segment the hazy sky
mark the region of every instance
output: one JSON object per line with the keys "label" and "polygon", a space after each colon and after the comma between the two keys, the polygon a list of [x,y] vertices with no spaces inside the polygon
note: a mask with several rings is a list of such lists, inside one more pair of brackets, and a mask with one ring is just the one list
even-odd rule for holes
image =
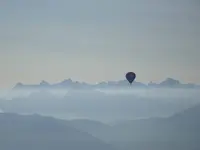
{"label": "hazy sky", "polygon": [[187,82],[193,82],[200,83],[200,0],[72,0],[1,0],[0,6],[0,87],[6,87],[13,86],[16,82],[31,83],[37,83],[44,79],[50,82],[57,82],[69,78],[76,80],[90,82],[94,82],[106,80],[116,80],[124,78],[124,74],[128,71],[134,71],[137,75],[137,81],[141,81],[146,82],[151,81],[160,81],[168,77],[172,77]]}

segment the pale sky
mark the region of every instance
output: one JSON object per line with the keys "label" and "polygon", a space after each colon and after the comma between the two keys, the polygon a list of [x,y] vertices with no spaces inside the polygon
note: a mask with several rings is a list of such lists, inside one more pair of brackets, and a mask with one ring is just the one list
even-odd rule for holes
{"label": "pale sky", "polygon": [[136,81],[140,81],[146,83],[150,81],[161,81],[168,77],[171,77],[186,82],[200,83],[200,0],[70,0],[0,0],[0,87],[11,87],[18,82],[27,84],[38,83],[43,80],[53,83],[70,78],[74,80],[83,81],[93,83],[108,80],[122,80],[127,71],[134,71],[137,75]]}

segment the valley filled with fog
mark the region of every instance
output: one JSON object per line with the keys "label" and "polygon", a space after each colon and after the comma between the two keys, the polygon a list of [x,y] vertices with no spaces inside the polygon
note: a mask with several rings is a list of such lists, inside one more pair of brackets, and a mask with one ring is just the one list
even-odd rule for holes
{"label": "valley filled with fog", "polygon": [[3,112],[13,113],[28,114],[38,114],[48,116],[52,116],[57,118],[66,119],[89,119],[101,121],[106,123],[110,123],[123,120],[128,120],[144,118],[155,117],[165,117],[170,116],[185,109],[189,108],[199,103],[200,91],[199,89],[185,89],[155,88],[143,89],[132,88],[128,89],[109,89],[87,90],[67,90],[63,89],[51,90],[46,90],[42,89],[33,91],[24,89],[25,90],[15,90],[5,91],[1,93],[0,97],[0,110]]}
{"label": "valley filled with fog", "polygon": [[200,148],[199,142],[200,136],[200,122],[199,118],[200,112],[200,90],[193,88],[189,89],[177,88],[131,88],[130,86],[127,88],[109,88],[87,89],[82,88],[76,89],[51,89],[39,88],[32,90],[28,89],[14,89],[5,91],[1,91],[0,100],[0,144],[3,150],[10,150],[16,147],[23,150],[30,149],[30,147],[34,150],[53,150],[57,149],[62,150],[68,149],[75,150],[103,150],[169,150],[167,149],[176,150],[196,150]]}

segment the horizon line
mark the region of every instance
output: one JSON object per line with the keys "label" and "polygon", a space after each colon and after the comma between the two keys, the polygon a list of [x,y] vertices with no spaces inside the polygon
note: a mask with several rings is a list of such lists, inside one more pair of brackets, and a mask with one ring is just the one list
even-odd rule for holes
{"label": "horizon line", "polygon": [[[14,85],[16,86],[17,84],[28,85],[38,85],[43,82],[45,82],[49,84],[50,85],[58,84],[63,82],[66,81],[70,81],[74,83],[78,82],[79,83],[83,83],[91,85],[94,85],[102,83],[114,82],[127,81],[126,79],[112,80],[108,80],[98,81],[94,83],[90,83],[85,81],[75,80],[74,80],[71,78],[66,78],[57,82],[53,82],[53,83],[43,79],[44,80],[40,80],[40,82],[27,84],[27,83],[18,82]],[[174,77],[166,77],[166,78],[160,81],[156,82],[152,81],[153,80],[149,81],[148,80],[147,86],[149,83],[158,84],[159,84],[169,79],[171,79],[177,81],[182,84],[193,84],[198,85],[198,83],[187,82],[187,83],[181,80],[173,78]],[[141,81],[137,81],[136,78],[133,82],[145,84],[145,83]]]}

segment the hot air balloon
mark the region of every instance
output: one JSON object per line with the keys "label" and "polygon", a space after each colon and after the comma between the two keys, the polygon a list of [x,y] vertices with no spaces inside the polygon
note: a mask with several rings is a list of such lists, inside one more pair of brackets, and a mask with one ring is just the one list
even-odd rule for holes
{"label": "hot air balloon", "polygon": [[136,74],[133,72],[129,72],[126,74],[126,78],[131,85],[132,83],[135,79],[136,78]]}

